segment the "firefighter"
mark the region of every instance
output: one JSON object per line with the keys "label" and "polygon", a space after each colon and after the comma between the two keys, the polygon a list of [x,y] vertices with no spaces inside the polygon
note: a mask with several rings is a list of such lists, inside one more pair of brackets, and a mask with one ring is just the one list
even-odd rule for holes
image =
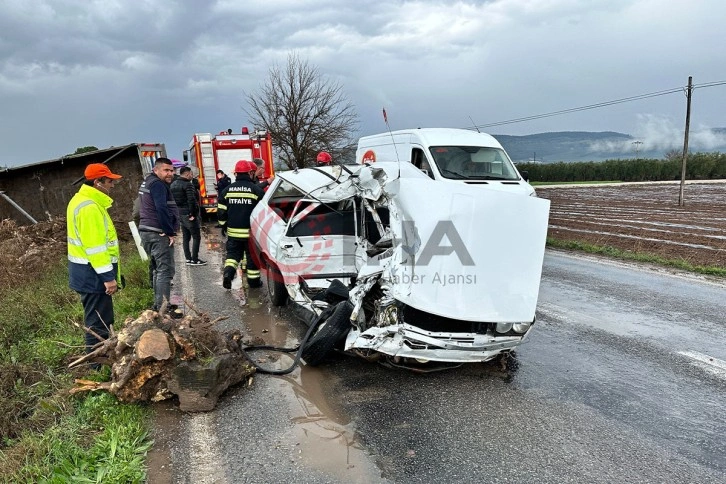
{"label": "firefighter", "polygon": [[250,218],[252,212],[259,201],[264,196],[264,192],[253,180],[256,165],[252,162],[247,160],[239,160],[235,166],[235,181],[228,186],[220,199],[218,199],[217,210],[219,223],[227,232],[226,253],[223,276],[223,287],[231,290],[231,284],[241,260],[247,255],[246,273],[248,282],[251,288],[261,287],[260,270],[256,266],[249,252]]}
{"label": "firefighter", "polygon": [[114,321],[114,315],[112,297],[122,286],[119,268],[119,259],[120,253],[116,230],[107,210],[111,207],[113,201],[109,194],[115,183],[121,176],[113,173],[105,164],[97,163],[87,165],[84,172],[85,182],[67,205],[67,245],[69,280],[70,288],[79,293],[84,311],[84,326],[94,333],[87,332],[85,336],[86,351],[90,352],[99,341],[97,337],[107,338]]}
{"label": "firefighter", "polygon": [[327,166],[331,164],[332,163],[332,159],[331,155],[327,152],[325,151],[321,151],[317,156],[315,165],[319,167],[320,166]]}

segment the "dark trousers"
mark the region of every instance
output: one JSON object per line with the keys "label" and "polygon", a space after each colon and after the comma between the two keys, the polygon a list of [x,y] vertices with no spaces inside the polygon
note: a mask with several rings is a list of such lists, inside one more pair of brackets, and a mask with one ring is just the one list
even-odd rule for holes
{"label": "dark trousers", "polygon": [[[113,302],[111,296],[104,293],[79,293],[84,310],[84,323],[85,327],[90,329],[103,338],[109,337],[109,328],[114,322]],[[86,332],[85,337],[86,351],[90,352],[94,345],[100,342],[94,335]]]}
{"label": "dark trousers", "polygon": [[246,274],[251,286],[255,286],[260,280],[260,270],[255,264],[249,250],[248,238],[234,238],[228,236],[226,244],[226,257],[224,267],[225,276],[229,276],[232,280],[239,264],[246,254]]}
{"label": "dark trousers", "polygon": [[152,268],[152,285],[154,292],[154,310],[160,310],[164,298],[170,303],[171,286],[171,282],[175,274],[174,247],[169,245],[169,236],[161,236],[155,232],[143,231],[140,233],[144,249],[155,264]]}
{"label": "dark trousers", "polygon": [[[199,249],[201,238],[201,234],[199,217],[195,217],[194,221],[190,221],[187,214],[182,214],[181,217],[182,243],[185,259],[194,261],[198,260]],[[191,242],[191,249],[190,246],[190,240]]]}

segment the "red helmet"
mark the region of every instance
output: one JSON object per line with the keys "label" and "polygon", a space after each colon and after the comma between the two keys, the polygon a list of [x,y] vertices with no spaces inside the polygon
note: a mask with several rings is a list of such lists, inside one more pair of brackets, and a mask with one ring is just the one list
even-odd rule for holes
{"label": "red helmet", "polygon": [[234,173],[237,174],[244,173],[248,173],[256,170],[256,166],[253,162],[246,160],[238,160],[235,166]]}
{"label": "red helmet", "polygon": [[332,162],[332,158],[330,154],[329,153],[325,151],[321,151],[317,156],[316,161],[317,164],[329,164]]}

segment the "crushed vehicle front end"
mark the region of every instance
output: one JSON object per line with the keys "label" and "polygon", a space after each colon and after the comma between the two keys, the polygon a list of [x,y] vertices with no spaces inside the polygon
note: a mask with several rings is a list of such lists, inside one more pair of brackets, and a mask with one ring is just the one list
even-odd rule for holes
{"label": "crushed vehicle front end", "polygon": [[514,348],[524,341],[534,323],[548,222],[549,201],[536,198],[481,189],[465,185],[438,184],[419,177],[402,177],[386,186],[386,205],[392,242],[390,248],[367,259],[351,292],[353,328],[346,338],[345,349],[367,357],[379,353],[398,361],[479,362],[486,361]]}
{"label": "crushed vehicle front end", "polygon": [[[334,304],[350,304],[350,327],[342,344],[345,351],[370,359],[408,367],[434,362],[455,364],[487,361],[520,345],[526,338],[534,323],[546,237],[549,208],[549,200],[458,184],[434,182],[410,164],[383,163],[356,168],[353,177],[339,177],[317,190],[302,186],[299,174],[281,175],[288,181],[302,187],[307,200],[314,200],[313,214],[323,206],[342,216],[350,208],[352,221],[343,232],[317,233],[310,237],[296,236],[292,227],[304,219],[292,214],[275,263],[280,267],[295,267],[300,258],[318,261],[317,270],[310,263],[307,272],[291,273],[284,277],[291,301],[309,315],[306,320],[313,322],[330,313]],[[334,285],[334,297],[325,296]]]}

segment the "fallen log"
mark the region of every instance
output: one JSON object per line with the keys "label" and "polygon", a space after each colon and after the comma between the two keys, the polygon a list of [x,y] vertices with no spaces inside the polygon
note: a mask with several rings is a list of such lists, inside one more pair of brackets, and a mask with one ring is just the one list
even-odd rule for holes
{"label": "fallen log", "polygon": [[118,332],[113,332],[90,353],[79,358],[69,364],[69,369],[86,362],[103,363],[111,366],[111,380],[107,382],[94,382],[87,380],[77,380],[72,393],[101,390],[108,391],[124,402],[154,402],[178,397],[180,410],[191,412],[212,410],[226,389],[250,378],[256,370],[240,349],[241,334],[237,331],[223,333],[216,329],[215,324],[219,319],[211,321],[207,315],[196,312],[177,319],[163,312],[146,310],[136,319],[128,318]]}

